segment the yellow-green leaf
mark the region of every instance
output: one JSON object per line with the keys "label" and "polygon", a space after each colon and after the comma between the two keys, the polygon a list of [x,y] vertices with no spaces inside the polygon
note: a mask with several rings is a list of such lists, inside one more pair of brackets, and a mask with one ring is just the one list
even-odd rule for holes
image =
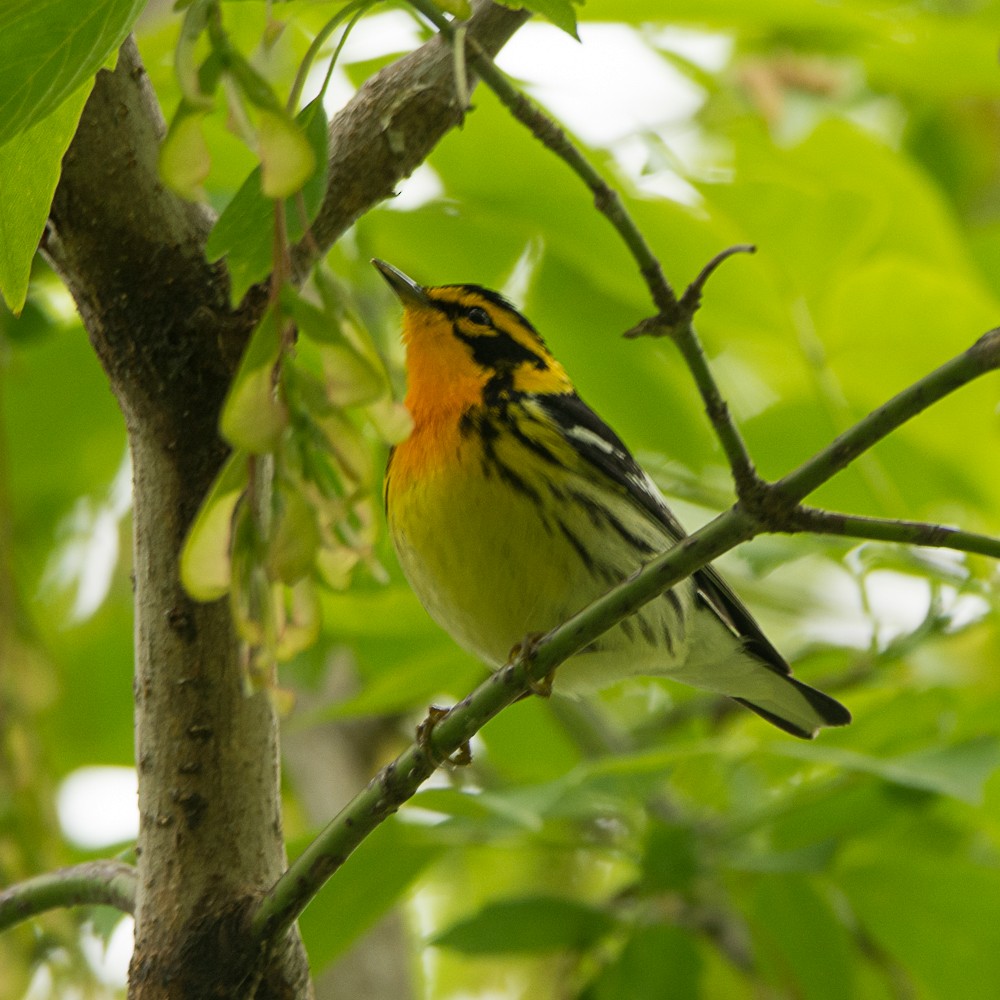
{"label": "yellow-green leaf", "polygon": [[291,118],[273,111],[261,111],[258,129],[259,153],[262,165],[261,187],[265,196],[276,199],[288,197],[300,189],[316,170],[316,157],[311,146],[302,130]]}
{"label": "yellow-green leaf", "polygon": [[325,344],[320,350],[324,373],[327,396],[332,404],[341,407],[373,402],[385,392],[386,386],[381,372],[376,370],[346,342],[339,344]]}
{"label": "yellow-green leaf", "polygon": [[268,544],[268,568],[270,577],[290,585],[296,583],[311,569],[321,540],[314,509],[300,491],[283,484],[277,491],[275,517],[272,536]]}
{"label": "yellow-green leaf", "polygon": [[468,19],[471,15],[471,5],[469,0],[438,0],[438,4],[439,8],[446,12],[451,14],[460,19]]}
{"label": "yellow-green leaf", "polygon": [[0,190],[8,195],[0,200],[0,292],[13,312],[20,313],[26,299],[33,258],[47,219],[54,192],[60,176],[62,158],[75,132],[85,102],[94,82],[89,80],[47,116],[0,145]]}
{"label": "yellow-green leaf", "polygon": [[301,580],[293,587],[281,587],[276,596],[281,605],[276,609],[280,622],[275,650],[276,659],[284,661],[312,645],[319,632],[321,616],[318,598],[315,586],[311,579],[306,578]]}
{"label": "yellow-green leaf", "polygon": [[197,200],[203,196],[202,184],[208,176],[211,165],[211,156],[202,131],[202,121],[204,113],[181,109],[177,114],[160,149],[159,162],[160,173],[166,185],[182,197],[191,200]]}
{"label": "yellow-green leaf", "polygon": [[225,401],[220,424],[222,435],[232,444],[258,454],[274,450],[288,421],[288,414],[283,402],[278,396],[274,382],[274,367],[279,357],[281,346],[281,334],[278,314],[272,306],[267,312],[252,335],[239,369]]}
{"label": "yellow-green leaf", "polygon": [[366,406],[366,411],[381,439],[388,444],[396,444],[406,439],[412,431],[413,425],[413,420],[409,411],[403,403],[386,396]]}
{"label": "yellow-green leaf", "polygon": [[185,588],[195,600],[210,601],[223,596],[230,587],[232,570],[230,555],[233,515],[235,508],[247,485],[247,453],[238,450],[228,460],[218,475],[189,532],[180,556],[180,577]]}
{"label": "yellow-green leaf", "polygon": [[324,433],[341,475],[354,486],[370,484],[374,479],[371,450],[361,430],[342,414],[333,411],[319,418],[317,422]]}
{"label": "yellow-green leaf", "polygon": [[360,560],[360,556],[357,551],[346,546],[322,548],[316,558],[316,565],[322,580],[329,588],[336,590],[346,590],[350,584],[354,570]]}

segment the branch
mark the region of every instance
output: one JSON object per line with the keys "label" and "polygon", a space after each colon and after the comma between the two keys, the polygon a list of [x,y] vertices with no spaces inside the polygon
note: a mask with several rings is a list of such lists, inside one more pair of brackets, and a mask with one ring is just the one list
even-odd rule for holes
{"label": "branch", "polygon": [[52,909],[83,905],[108,905],[130,914],[134,912],[137,876],[134,866],[118,861],[103,860],[89,862],[44,874],[14,885],[0,893],[0,932],[35,915]]}
{"label": "branch", "polygon": [[781,530],[790,533],[805,532],[893,542],[937,548],[944,548],[978,554],[1000,559],[1000,539],[938,524],[867,517],[827,511],[799,505],[788,517],[786,527]]}
{"label": "branch", "polygon": [[[983,336],[974,346],[895,397],[776,485],[762,484],[749,503],[742,501],[635,572],[631,577],[545,635],[528,639],[512,655],[510,661],[452,709],[439,715],[433,712],[415,744],[384,768],[302,853],[262,899],[251,921],[251,932],[261,943],[285,932],[324,883],[375,827],[396,811],[442,763],[459,754],[477,731],[507,706],[545,681],[561,663],[657,596],[725,552],[763,532],[814,530],[811,523],[834,530],[840,519],[870,533],[928,545],[946,545],[1000,557],[1000,541],[934,525],[882,521],[811,511],[798,505],[797,500],[832,477],[849,462],[908,419],[975,378],[1000,366],[1000,330]],[[799,528],[795,519],[811,522]]]}

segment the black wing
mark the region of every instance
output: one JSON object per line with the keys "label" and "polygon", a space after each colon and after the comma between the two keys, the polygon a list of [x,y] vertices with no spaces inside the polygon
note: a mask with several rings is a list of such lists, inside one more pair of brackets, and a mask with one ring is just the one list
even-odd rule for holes
{"label": "black wing", "polygon": [[[678,540],[686,536],[685,530],[666,505],[658,491],[651,488],[647,475],[615,432],[576,394],[536,395],[535,400],[563,433],[564,438],[584,461],[625,490],[631,499]],[[790,666],[766,637],[749,611],[715,569],[709,565],[695,572],[693,578],[698,589],[698,596],[745,644],[746,649],[777,673],[787,676],[791,674]]]}

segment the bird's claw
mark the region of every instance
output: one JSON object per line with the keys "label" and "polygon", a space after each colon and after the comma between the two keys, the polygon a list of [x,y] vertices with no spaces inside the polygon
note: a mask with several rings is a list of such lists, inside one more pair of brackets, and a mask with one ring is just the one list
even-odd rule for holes
{"label": "bird's claw", "polygon": [[[513,663],[517,658],[529,663],[533,657],[537,646],[544,637],[544,633],[538,632],[527,636],[513,647],[509,655],[508,662]],[[529,692],[543,698],[548,698],[552,695],[555,667],[541,679],[528,678],[527,687]]]}
{"label": "bird's claw", "polygon": [[451,755],[443,755],[437,751],[432,742],[432,735],[435,728],[441,721],[449,715],[451,710],[432,705],[428,709],[427,717],[416,727],[416,741],[418,745],[428,756],[437,767],[445,764],[456,767],[471,765],[472,759],[470,743],[466,741]]}

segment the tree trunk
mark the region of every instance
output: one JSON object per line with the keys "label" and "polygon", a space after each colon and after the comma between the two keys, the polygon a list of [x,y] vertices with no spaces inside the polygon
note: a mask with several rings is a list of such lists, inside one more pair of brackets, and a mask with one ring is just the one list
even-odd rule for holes
{"label": "tree trunk", "polygon": [[307,995],[308,973],[301,946],[267,963],[265,983],[238,985],[257,962],[243,951],[241,924],[247,906],[277,878],[285,865],[278,780],[277,722],[266,694],[244,696],[237,643],[226,601],[198,605],[186,595],[179,580],[178,559],[185,533],[227,451],[217,432],[218,415],[241,339],[226,331],[232,323],[225,272],[204,262],[203,248],[210,222],[206,212],[167,193],[157,177],[157,153],[164,126],[133,42],[124,46],[115,73],[100,73],[69,154],[53,206],[46,248],[72,291],[126,418],[134,473],[136,733],[140,818],[136,944],[130,975],[130,996],[138,999],[215,996],[296,997]]}

